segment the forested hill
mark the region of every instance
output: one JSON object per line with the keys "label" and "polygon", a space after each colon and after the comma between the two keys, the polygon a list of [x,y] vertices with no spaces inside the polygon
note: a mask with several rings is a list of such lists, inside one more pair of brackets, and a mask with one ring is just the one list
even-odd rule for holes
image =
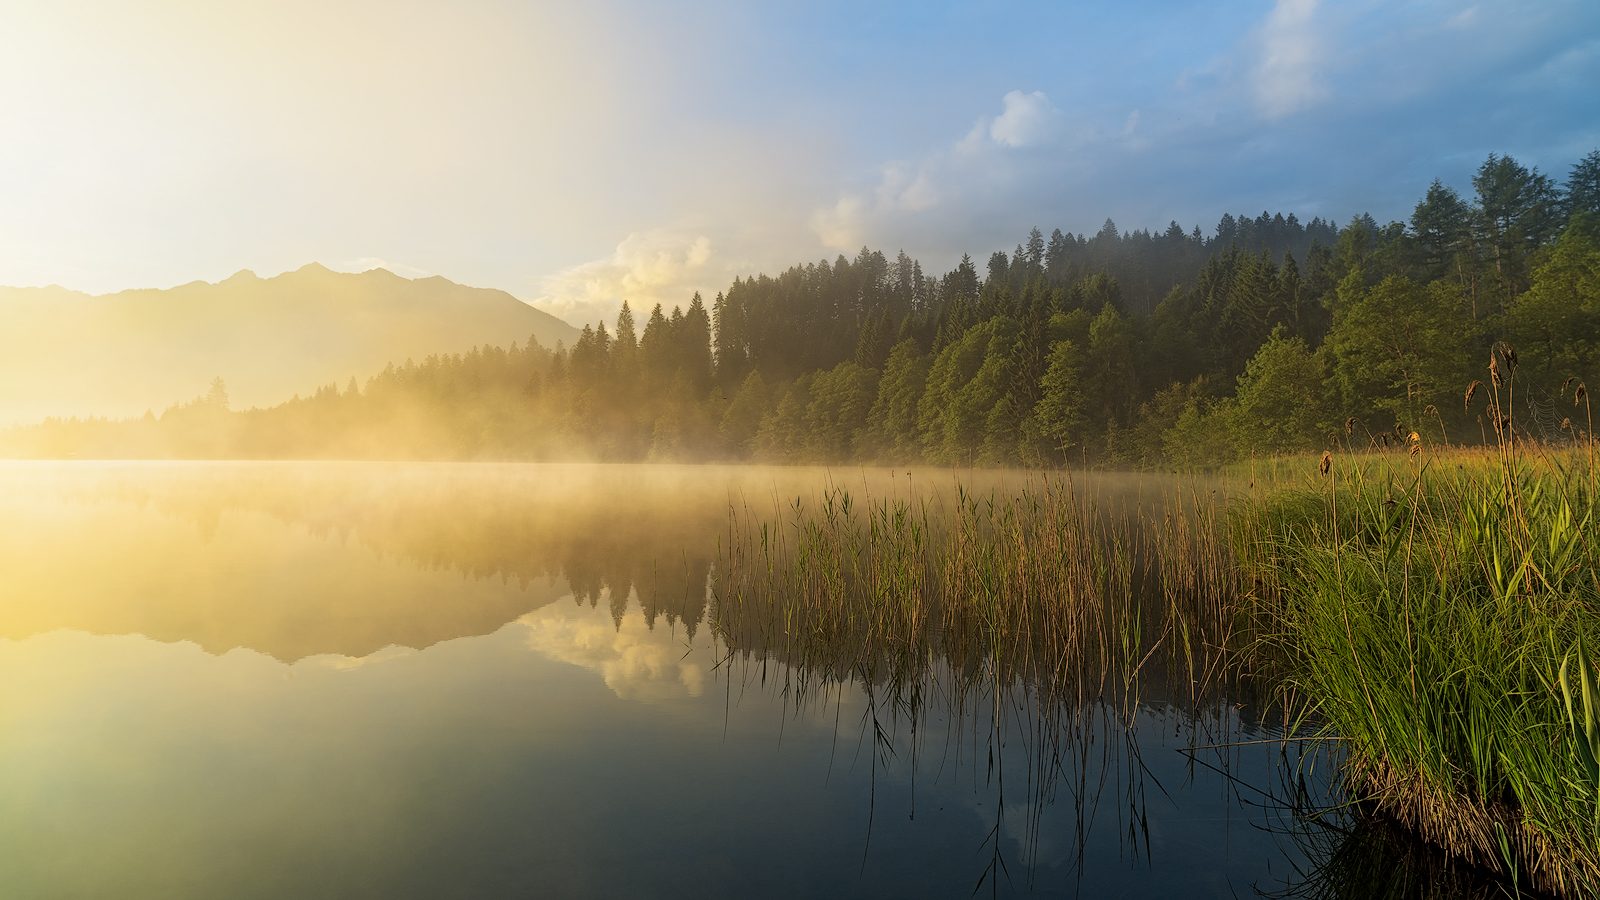
{"label": "forested hill", "polygon": [[[1245,252],[1307,272],[1312,283],[1324,284],[1340,229],[1317,218],[1305,226],[1293,215],[1263,213],[1256,219],[1223,215],[1213,236],[1203,237],[1198,226],[1186,233],[1175,221],[1164,233],[1134,231],[1123,234],[1109,218],[1098,233],[1088,238],[1055,230],[1047,240],[1037,227],[1012,252],[994,251],[981,268],[969,258],[940,278],[925,274],[919,262],[900,252],[895,260],[864,247],[853,261],[844,257],[791,268],[775,278],[763,275],[737,281],[715,303],[717,355],[721,369],[732,373],[747,363],[767,377],[790,377],[852,357],[864,333],[886,353],[903,326],[927,343],[934,337],[942,315],[966,307],[983,316],[1032,304],[1036,297],[1059,312],[1083,307],[1096,310],[1110,300],[1126,315],[1147,316],[1175,289],[1205,283],[1209,292],[1218,278],[1231,278]],[[1369,215],[1351,223],[1370,237],[1381,233]]]}
{"label": "forested hill", "polygon": [[[3,451],[12,455],[476,458],[984,464],[1205,465],[1238,458],[1341,446],[1478,441],[1503,422],[1524,436],[1562,442],[1587,433],[1586,381],[1600,374],[1600,155],[1598,150],[1573,166],[1564,184],[1499,155],[1484,161],[1466,198],[1436,181],[1403,224],[1358,217],[1323,239],[1283,219],[1280,245],[1247,246],[1236,218],[1231,237],[1115,235],[1109,227],[1092,239],[1032,233],[1016,253],[993,253],[981,272],[969,258],[945,275],[930,278],[913,259],[874,252],[737,281],[707,304],[698,296],[669,314],[657,306],[641,326],[626,305],[614,327],[588,326],[572,345],[532,345],[437,356],[266,410],[230,413],[226,388],[142,421],[54,421],[4,434]],[[1514,346],[1518,368],[1493,380],[1485,367],[1496,344]],[[1150,313],[1131,301],[1128,283],[1167,286]],[[1251,220],[1248,235],[1278,227],[1273,217]]]}
{"label": "forested hill", "polygon": [[531,333],[550,346],[577,338],[573,327],[500,291],[462,286],[440,277],[407,279],[379,268],[360,274],[335,273],[315,263],[265,280],[246,270],[215,284],[200,281],[165,290],[134,290],[94,297],[61,288],[0,288],[0,426],[55,415],[137,415],[194,393],[219,375],[225,378],[237,403],[264,405],[313,390],[322,383],[379,370],[389,361],[526,340]]}

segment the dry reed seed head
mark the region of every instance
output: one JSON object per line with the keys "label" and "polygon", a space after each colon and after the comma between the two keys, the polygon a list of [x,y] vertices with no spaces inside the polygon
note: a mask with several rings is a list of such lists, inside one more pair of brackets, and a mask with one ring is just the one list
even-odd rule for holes
{"label": "dry reed seed head", "polygon": [[1571,430],[1571,421],[1570,417],[1565,417],[1562,422],[1559,430]]}
{"label": "dry reed seed head", "polygon": [[1325,476],[1331,471],[1331,453],[1328,451],[1324,451],[1320,465],[1320,473]]}
{"label": "dry reed seed head", "polygon": [[1409,453],[1411,456],[1415,456],[1419,454],[1421,449],[1421,445],[1419,441],[1418,443],[1413,443],[1410,449]]}
{"label": "dry reed seed head", "polygon": [[1577,376],[1568,376],[1562,383],[1560,391],[1560,395],[1564,396],[1565,392],[1570,385],[1577,380]]}
{"label": "dry reed seed head", "polygon": [[1492,355],[1488,369],[1490,373],[1492,383],[1496,388],[1503,387],[1504,381],[1500,371],[1498,359]]}
{"label": "dry reed seed head", "polygon": [[1408,441],[1414,444],[1420,444],[1422,440],[1418,431],[1411,431],[1408,437]]}
{"label": "dry reed seed head", "polygon": [[1586,400],[1587,394],[1585,383],[1580,382],[1575,391],[1575,405]]}
{"label": "dry reed seed head", "polygon": [[1347,435],[1353,434],[1353,429],[1358,420],[1353,416],[1347,419],[1345,423],[1345,431]]}
{"label": "dry reed seed head", "polygon": [[1477,380],[1473,380],[1467,388],[1464,397],[1464,410],[1468,406],[1475,395],[1479,387],[1483,384]]}
{"label": "dry reed seed head", "polygon": [[1507,365],[1507,375],[1514,376],[1518,363],[1518,359],[1515,349],[1508,345],[1502,345],[1502,353]]}

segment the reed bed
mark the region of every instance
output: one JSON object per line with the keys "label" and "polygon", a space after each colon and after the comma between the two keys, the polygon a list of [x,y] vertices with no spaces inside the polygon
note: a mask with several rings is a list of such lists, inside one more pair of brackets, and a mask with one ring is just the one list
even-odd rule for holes
{"label": "reed bed", "polygon": [[[1063,477],[1035,476],[1016,489],[974,492],[958,484],[951,491],[875,498],[834,488],[763,512],[733,506],[718,568],[711,622],[730,656],[772,678],[796,707],[826,704],[848,684],[860,689],[868,706],[863,733],[873,737],[873,767],[909,753],[913,776],[935,719],[947,726],[945,753],[965,754],[999,790],[988,865],[978,883],[1003,877],[1002,827],[1020,789],[1024,859],[1031,879],[1042,813],[1064,792],[1075,812],[1080,854],[1097,809],[1114,812],[1126,851],[1137,858],[1144,834],[1144,769],[1132,727],[1137,703],[1153,699],[1209,706],[1189,723],[1199,745],[1230,739],[1208,730],[1232,719],[1222,696],[1238,595],[1226,524],[1214,493],[1200,485],[1149,508]],[[1101,804],[1108,788],[1118,800]]]}
{"label": "reed bed", "polygon": [[937,669],[957,680],[956,694],[976,686],[1024,685],[1050,703],[1076,707],[1092,699],[1136,703],[1139,686],[1196,698],[1231,670],[1226,662],[1238,594],[1225,519],[1214,494],[1196,487],[1153,508],[1109,501],[1067,477],[1038,477],[1014,491],[974,494],[958,484],[949,495],[857,499],[848,491],[830,488],[810,503],[798,497],[774,516],[734,507],[718,573],[713,624],[731,649],[787,662],[800,679],[853,679],[898,690],[913,688]]}

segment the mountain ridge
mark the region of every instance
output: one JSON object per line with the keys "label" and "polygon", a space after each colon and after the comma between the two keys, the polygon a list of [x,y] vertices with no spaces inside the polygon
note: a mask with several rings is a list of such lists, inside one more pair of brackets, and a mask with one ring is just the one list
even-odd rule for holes
{"label": "mountain ridge", "polygon": [[212,378],[223,377],[236,408],[271,405],[332,382],[367,376],[392,362],[534,339],[548,347],[574,341],[579,332],[569,324],[498,289],[465,286],[438,275],[411,280],[380,267],[360,273],[337,272],[315,262],[265,279],[245,268],[215,283],[198,280],[168,288],[135,288],[97,296],[63,287],[0,287],[0,426],[58,416],[133,416],[205,393]]}

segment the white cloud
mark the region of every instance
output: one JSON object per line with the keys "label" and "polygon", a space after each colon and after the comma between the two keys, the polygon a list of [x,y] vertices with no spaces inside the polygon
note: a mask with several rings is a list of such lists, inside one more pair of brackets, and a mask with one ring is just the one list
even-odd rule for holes
{"label": "white cloud", "polygon": [[1278,118],[1311,106],[1324,97],[1326,92],[1318,76],[1318,68],[1323,59],[1323,50],[1314,16],[1319,0],[1279,0],[1258,32],[1259,58],[1252,74],[1257,101],[1262,112],[1269,118]]}
{"label": "white cloud", "polygon": [[1021,147],[1033,145],[1046,141],[1056,134],[1062,119],[1062,112],[1055,108],[1043,92],[1037,91],[1026,94],[1019,90],[1014,90],[1003,96],[1004,111],[989,124],[988,133],[997,144],[1009,147]]}
{"label": "white cloud", "polygon": [[939,198],[927,171],[896,164],[884,166],[879,186],[875,192],[878,205],[914,211],[926,210],[938,204]]}
{"label": "white cloud", "polygon": [[[999,115],[979,117],[963,137],[949,144],[934,148],[914,159],[889,162],[880,167],[878,181],[871,189],[844,193],[834,205],[815,211],[809,220],[813,231],[825,246],[846,252],[885,238],[903,241],[920,226],[940,222],[933,230],[951,232],[948,216],[972,213],[972,203],[984,204],[1005,196],[1016,187],[1019,172],[1032,171],[1034,164],[1024,161],[1039,154],[1016,152],[1041,148],[1064,149],[1069,138],[1065,113],[1055,107],[1044,92],[1013,90],[1003,96]],[[1138,122],[1136,112],[1129,124]]]}
{"label": "white cloud", "polygon": [[827,247],[843,251],[855,249],[862,234],[864,203],[860,197],[846,194],[832,207],[816,211],[811,218],[811,225],[821,242]]}
{"label": "white cloud", "polygon": [[722,278],[721,268],[709,265],[713,258],[712,242],[706,235],[666,229],[630,233],[609,257],[573,266],[545,279],[542,294],[532,303],[576,325],[613,319],[625,299],[634,310],[647,312],[657,302],[669,309],[676,305],[686,306],[695,290],[702,290]]}

